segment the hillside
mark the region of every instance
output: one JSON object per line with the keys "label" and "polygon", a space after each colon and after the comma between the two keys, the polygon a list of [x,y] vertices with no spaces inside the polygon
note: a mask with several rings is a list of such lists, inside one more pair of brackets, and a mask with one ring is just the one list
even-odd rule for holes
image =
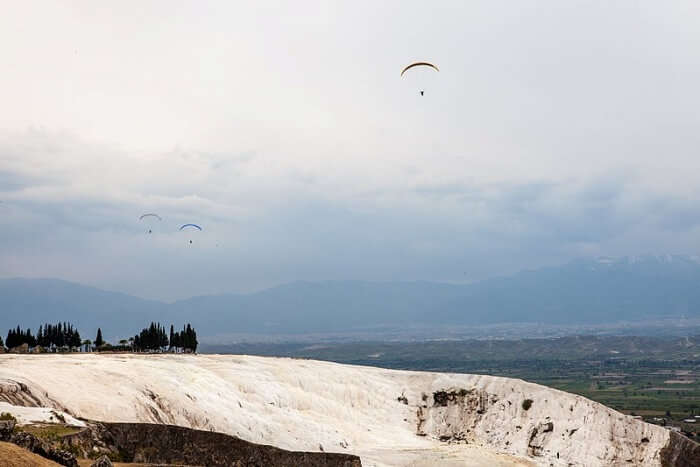
{"label": "hillside", "polygon": [[647,465],[670,465],[665,459],[670,451],[681,460],[688,449],[678,447],[667,430],[625,416],[585,398],[514,379],[484,376],[396,371],[305,360],[236,356],[141,356],[125,354],[85,355],[0,356],[0,399],[13,403],[32,401],[34,405],[53,406],[79,417],[102,421],[166,423],[231,434],[246,440],[292,450],[341,452],[360,455],[364,466],[413,465],[574,465],[601,466],[623,461]]}
{"label": "hillside", "polygon": [[101,325],[108,338],[129,336],[152,320],[179,325],[191,321],[201,336],[255,334],[268,336],[310,334],[369,334],[391,330],[407,331],[429,327],[462,326],[466,328],[501,323],[524,323],[556,325],[583,325],[649,321],[659,329],[659,320],[700,318],[700,264],[696,258],[683,256],[580,260],[561,266],[522,272],[511,276],[462,285],[421,282],[369,282],[353,281],[297,282],[274,287],[254,293],[195,297],[170,304],[152,301],[55,280],[0,279],[0,323],[6,327],[31,326],[35,330],[39,324],[59,317],[76,323],[91,339],[97,327]]}
{"label": "hillside", "polygon": [[120,293],[106,291],[91,287],[55,279],[0,279],[0,314],[1,332],[6,333],[8,328],[20,325],[24,327],[31,326],[34,333],[40,324],[56,322],[57,317],[80,325],[79,330],[83,333],[89,332],[89,338],[94,339],[94,333],[99,326],[108,327],[113,336],[127,336],[136,332],[131,323],[141,323],[143,319],[155,318],[167,316],[165,303],[146,300]]}
{"label": "hillside", "polygon": [[0,467],[25,467],[29,466],[36,467],[60,467],[60,465],[28,451],[13,444],[5,442],[0,442]]}

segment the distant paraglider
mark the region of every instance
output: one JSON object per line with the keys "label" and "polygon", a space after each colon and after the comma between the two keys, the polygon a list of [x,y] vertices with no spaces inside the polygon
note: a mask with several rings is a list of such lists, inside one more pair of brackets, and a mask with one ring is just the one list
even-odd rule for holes
{"label": "distant paraglider", "polygon": [[[411,69],[418,67],[427,67],[433,69],[437,72],[439,72],[439,68],[435,65],[431,63],[427,62],[415,62],[408,65],[402,69],[400,76],[403,77],[406,72]],[[420,95],[424,97],[424,90],[420,90]]]}
{"label": "distant paraglider", "polygon": [[142,215],[138,218],[141,220],[147,217],[154,217],[158,219],[158,220],[162,220],[162,219],[158,214],[152,213],[147,213]]}
{"label": "distant paraglider", "polygon": [[415,67],[423,66],[432,68],[437,71],[439,72],[439,68],[435,65],[428,62],[415,62],[405,67],[401,72],[401,76],[403,76],[406,71]]}
{"label": "distant paraglider", "polygon": [[[152,213],[145,213],[139,217],[139,220],[150,219],[150,220],[157,219],[158,221],[162,221],[162,219],[158,214]],[[152,233],[152,229],[150,227],[147,233],[151,234]]]}
{"label": "distant paraglider", "polygon": [[[189,223],[191,224],[185,224],[181,226],[179,230],[182,231],[189,228],[190,229],[196,229],[200,231],[202,231],[202,229],[199,225],[193,224]],[[192,244],[192,240],[190,238],[189,243]]]}

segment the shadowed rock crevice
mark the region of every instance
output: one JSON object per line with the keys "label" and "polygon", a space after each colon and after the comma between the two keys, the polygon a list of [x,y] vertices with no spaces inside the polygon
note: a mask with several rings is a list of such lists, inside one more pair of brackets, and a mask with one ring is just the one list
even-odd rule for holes
{"label": "shadowed rock crevice", "polygon": [[420,436],[430,435],[442,441],[454,441],[465,442],[473,439],[472,431],[477,425],[489,406],[497,401],[497,397],[476,389],[452,388],[433,392],[431,402],[428,395],[423,394],[421,403],[417,409],[417,428],[416,433]]}
{"label": "shadowed rock crevice", "polygon": [[554,427],[553,421],[539,423],[538,427],[533,428],[530,435],[528,443],[528,454],[536,457],[541,455],[545,446],[553,431]]}

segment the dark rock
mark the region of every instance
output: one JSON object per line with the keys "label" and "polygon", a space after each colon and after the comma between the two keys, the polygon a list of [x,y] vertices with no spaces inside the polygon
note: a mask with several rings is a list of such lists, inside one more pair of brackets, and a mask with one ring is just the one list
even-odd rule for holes
{"label": "dark rock", "polygon": [[530,434],[528,445],[528,454],[532,456],[541,456],[544,448],[554,428],[553,422],[540,422],[537,427],[533,428]]}
{"label": "dark rock", "polygon": [[171,425],[131,423],[94,423],[86,430],[61,438],[65,447],[84,452],[95,452],[92,448],[97,448],[98,452],[111,453],[119,457],[121,461],[160,464],[254,467],[266,466],[289,467],[362,467],[359,457],[342,453],[289,451],[271,446],[255,444],[226,434],[192,429]]}
{"label": "dark rock", "polygon": [[660,459],[662,467],[695,467],[700,465],[700,444],[689,439],[671,430],[668,444],[660,451]]}
{"label": "dark rock", "polygon": [[51,447],[46,443],[32,434],[25,432],[20,432],[15,434],[11,438],[11,442],[25,449],[42,456],[42,457],[46,457]]}
{"label": "dark rock", "polygon": [[433,394],[434,406],[440,406],[445,407],[452,403],[458,403],[462,401],[465,397],[473,392],[465,389],[461,389],[457,390],[456,389],[447,391],[443,390],[434,392]]}
{"label": "dark rock", "polygon": [[14,420],[5,420],[0,422],[0,441],[9,441],[13,433],[16,423]]}
{"label": "dark rock", "polygon": [[90,466],[93,467],[113,467],[113,465],[110,459],[105,455],[104,455],[100,457]]}
{"label": "dark rock", "polygon": [[78,462],[73,454],[65,450],[57,449],[33,435],[26,432],[20,432],[13,435],[9,441],[33,453],[67,467],[78,467]]}

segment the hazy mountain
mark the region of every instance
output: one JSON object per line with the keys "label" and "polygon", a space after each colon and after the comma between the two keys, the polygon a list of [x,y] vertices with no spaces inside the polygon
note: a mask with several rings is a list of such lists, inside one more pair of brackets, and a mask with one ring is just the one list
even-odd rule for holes
{"label": "hazy mountain", "polygon": [[91,334],[99,324],[108,336],[132,335],[139,327],[154,319],[169,323],[192,322],[202,335],[234,333],[265,333],[270,334],[317,333],[415,325],[484,324],[510,322],[537,322],[553,324],[602,323],[683,317],[700,317],[700,263],[695,257],[677,256],[648,256],[616,259],[577,260],[562,266],[541,269],[467,285],[457,285],[423,282],[368,282],[354,281],[294,282],[254,293],[195,297],[169,304],[146,300],[57,280],[0,279],[0,332],[18,324],[35,328],[41,322],[67,318]]}
{"label": "hazy mountain", "polygon": [[485,281],[466,287],[467,295],[440,312],[440,320],[468,323],[470,320],[477,323],[508,322],[579,323],[595,323],[625,320],[658,319],[663,317],[700,316],[700,263],[695,257],[666,255],[637,257],[584,259],[561,266],[521,272],[512,276]]}
{"label": "hazy mountain", "polygon": [[95,288],[55,279],[0,279],[0,332],[4,338],[8,328],[19,325],[25,328],[29,326],[35,332],[40,324],[48,322],[69,321],[76,325],[85,338],[94,339],[97,327],[102,325],[109,337],[133,335],[136,327],[146,320],[166,315],[167,304],[139,298],[120,293],[105,291]]}

